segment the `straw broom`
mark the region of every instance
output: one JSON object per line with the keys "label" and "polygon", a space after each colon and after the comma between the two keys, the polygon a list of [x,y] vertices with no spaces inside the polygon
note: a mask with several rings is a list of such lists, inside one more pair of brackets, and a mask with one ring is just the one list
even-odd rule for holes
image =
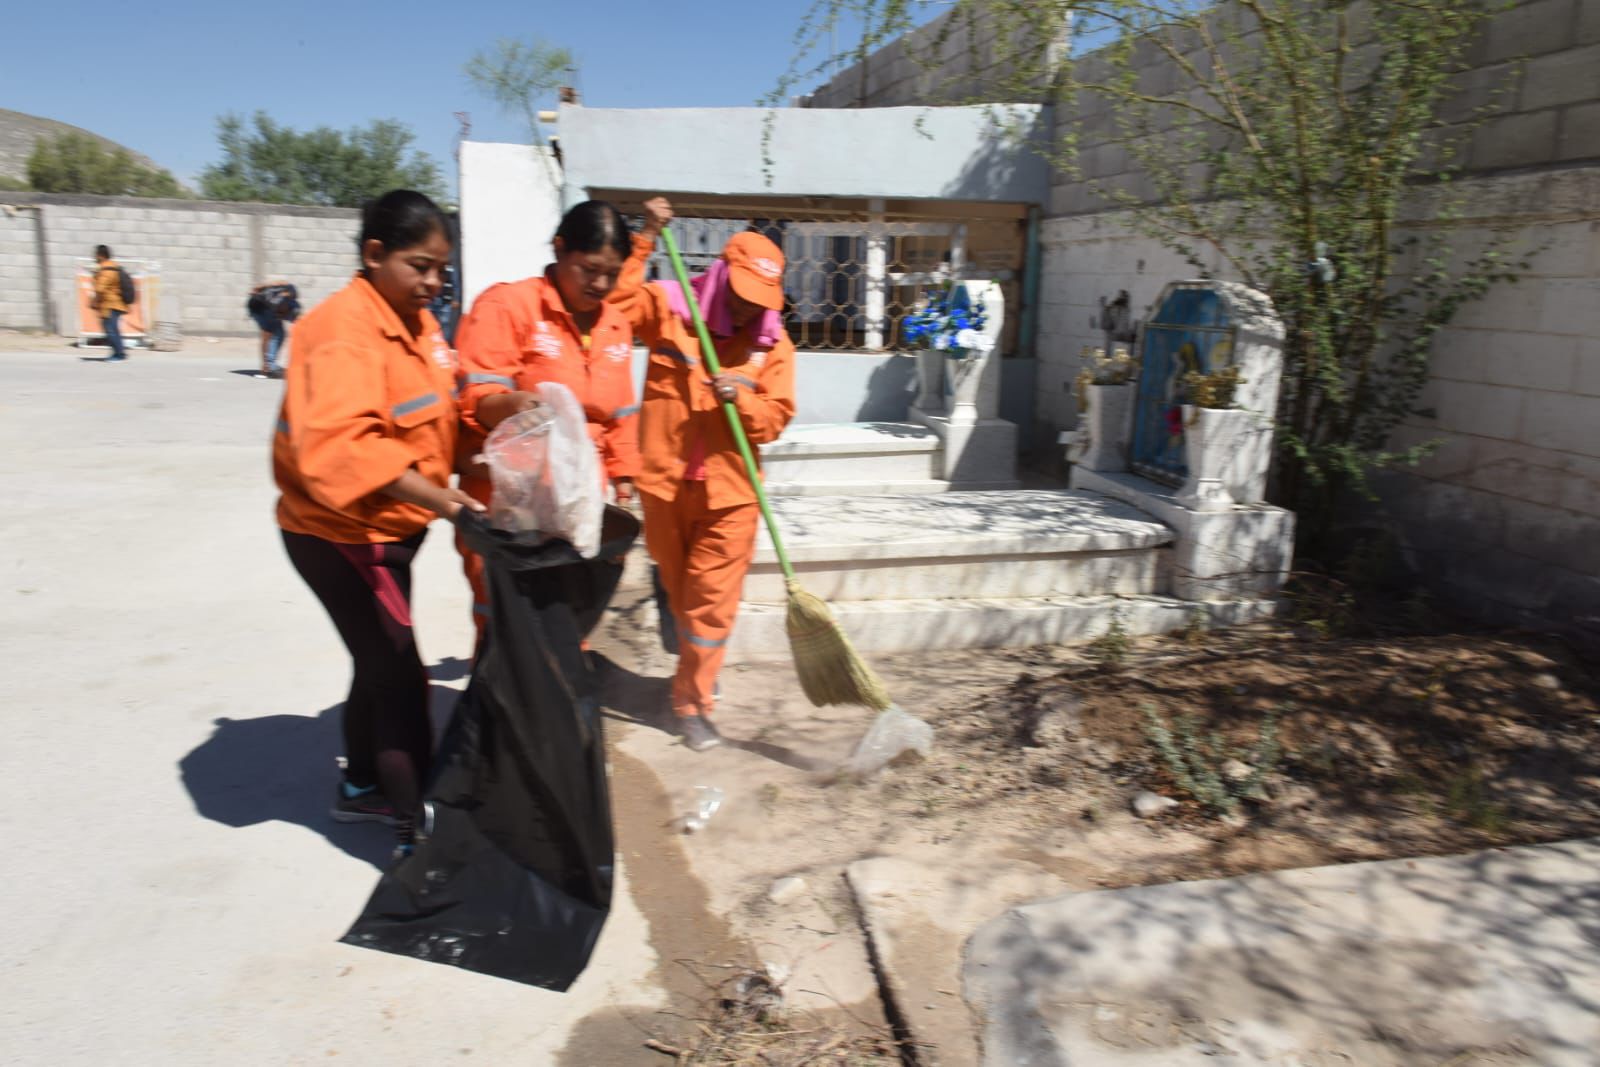
{"label": "straw broom", "polygon": [[[801,587],[786,553],[776,520],[771,510],[760,472],[734,403],[726,400],[721,404],[739,449],[785,578],[787,594],[786,629],[797,674],[806,697],[815,705],[859,704],[882,712],[892,705],[883,683],[859,657],[824,601]],[[675,274],[689,308],[706,367],[714,377],[722,372],[713,343],[705,324],[671,229],[664,228],[661,235]]]}

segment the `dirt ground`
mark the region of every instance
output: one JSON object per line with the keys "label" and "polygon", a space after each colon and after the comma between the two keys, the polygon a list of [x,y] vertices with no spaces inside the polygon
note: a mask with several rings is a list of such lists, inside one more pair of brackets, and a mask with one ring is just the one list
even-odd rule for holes
{"label": "dirt ground", "polygon": [[[1383,634],[1308,620],[1087,646],[904,654],[873,659],[898,703],[936,728],[933,756],[859,784],[833,775],[871,720],[861,709],[813,709],[801,697],[788,662],[738,664],[725,671],[718,721],[729,743],[703,755],[687,751],[670,734],[665,702],[671,659],[660,652],[652,602],[639,560],[596,647],[605,655],[620,836],[661,954],[678,973],[664,976],[677,1001],[669,1012],[629,1016],[631,1036],[597,1018],[592,1032],[610,1034],[606,1054],[575,1043],[566,1062],[666,1062],[642,1041],[688,1049],[715,1027],[723,979],[745,968],[775,975],[804,1035],[821,1026],[885,1039],[894,1023],[923,1043],[921,1064],[974,1062],[957,974],[965,929],[1015,903],[1052,892],[1156,883],[1361,860],[1436,854],[1600,834],[1600,684],[1589,662],[1559,640],[1537,634],[1484,632],[1447,622]],[[844,874],[861,859],[900,864],[893,894],[922,903],[927,937],[901,937],[914,979],[884,1002],[885,975],[865,949],[860,909]],[[702,785],[722,791],[724,805],[698,834],[677,827]],[[1190,782],[1212,775],[1214,808],[1192,795],[1171,755],[1197,756]],[[1135,816],[1129,804],[1143,790],[1178,802],[1152,819]],[[820,1056],[814,1062],[899,1062],[887,1041],[878,1055]],[[768,895],[778,878],[803,878],[804,892],[779,904]],[[676,888],[655,901],[650,886]],[[1163,756],[1158,726],[1172,739]],[[682,1062],[740,1062],[696,1056]]]}

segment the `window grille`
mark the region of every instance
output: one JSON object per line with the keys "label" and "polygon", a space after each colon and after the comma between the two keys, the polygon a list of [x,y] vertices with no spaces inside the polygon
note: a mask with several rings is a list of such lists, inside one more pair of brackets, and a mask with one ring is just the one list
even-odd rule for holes
{"label": "window grille", "polygon": [[[674,232],[690,273],[704,271],[732,235],[748,229],[763,233],[782,248],[786,257],[784,322],[797,348],[803,351],[892,351],[908,349],[900,327],[927,289],[950,279],[1001,281],[1010,313],[1000,347],[1003,353],[1014,343],[1023,251],[1023,224],[1014,218],[961,219],[848,211],[807,213],[799,211],[742,216],[714,209],[691,213],[675,203]],[[673,275],[665,251],[658,248],[650,263],[650,278],[669,281]]]}

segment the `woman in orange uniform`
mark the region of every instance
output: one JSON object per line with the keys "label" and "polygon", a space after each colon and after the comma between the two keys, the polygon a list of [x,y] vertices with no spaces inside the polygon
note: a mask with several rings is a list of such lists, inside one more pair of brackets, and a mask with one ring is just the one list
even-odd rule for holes
{"label": "woman in orange uniform", "polygon": [[794,414],[794,347],[781,325],[783,254],[773,242],[753,231],[734,235],[712,267],[693,282],[723,372],[713,378],[705,368],[687,304],[676,282],[643,283],[656,236],[673,215],[667,200],[658,197],[645,203],[646,221],[610,300],[626,314],[650,352],[642,406],[640,489],[647,545],[658,566],[676,627],[680,652],[670,700],[686,745],[699,752],[720,742],[712,720],[717,678],[736,616],[743,580],[753,555],[759,515],[757,499],[721,405],[733,402],[752,446],[776,440]]}
{"label": "woman in orange uniform", "polygon": [[[491,286],[477,298],[457,334],[463,379],[462,410],[467,434],[482,434],[536,402],[532,389],[541,382],[557,382],[571,389],[585,410],[589,434],[598,450],[602,468],[620,503],[631,502],[639,465],[636,402],[631,370],[632,328],[620,309],[605,303],[630,252],[630,230],[615,206],[603,201],[589,201],[572,208],[563,218],[553,241],[555,261],[542,276]],[[482,560],[457,539],[474,597],[474,621],[481,635],[487,599]],[[462,476],[461,487],[475,499],[488,505],[493,486],[480,465]]]}
{"label": "woman in orange uniform", "polygon": [[353,682],[342,714],[347,767],[331,814],[341,821],[378,820],[396,825],[401,853],[409,850],[432,749],[427,678],[418,652],[410,614],[410,565],[432,520],[482,506],[449,485],[458,435],[455,361],[427,307],[438,291],[451,251],[446,218],[435,204],[420,193],[401,190],[386,194],[365,208],[360,239],[361,271],[351,283],[304,316],[297,330],[297,356],[290,365],[273,447],[274,476],[281,493],[276,513],[290,560],[328,612],[353,659]]}

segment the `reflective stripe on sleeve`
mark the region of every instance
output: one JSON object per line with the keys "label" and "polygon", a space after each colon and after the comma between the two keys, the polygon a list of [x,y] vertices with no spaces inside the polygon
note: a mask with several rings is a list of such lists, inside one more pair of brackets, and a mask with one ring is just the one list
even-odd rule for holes
{"label": "reflective stripe on sleeve", "polygon": [[401,417],[440,402],[440,395],[434,391],[397,404],[392,409],[392,416]]}

